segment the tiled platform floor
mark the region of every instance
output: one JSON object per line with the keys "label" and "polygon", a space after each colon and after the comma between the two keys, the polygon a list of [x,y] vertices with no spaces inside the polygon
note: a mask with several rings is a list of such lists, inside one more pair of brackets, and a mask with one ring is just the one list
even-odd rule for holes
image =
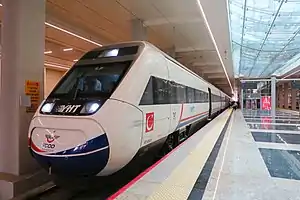
{"label": "tiled platform floor", "polygon": [[220,199],[229,200],[254,200],[252,199],[261,200],[293,200],[300,199],[300,134],[299,127],[300,119],[298,114],[279,111],[276,112],[276,118],[272,119],[269,112],[249,111],[236,110],[233,117],[232,127],[227,131],[209,181],[202,199],[209,200]]}

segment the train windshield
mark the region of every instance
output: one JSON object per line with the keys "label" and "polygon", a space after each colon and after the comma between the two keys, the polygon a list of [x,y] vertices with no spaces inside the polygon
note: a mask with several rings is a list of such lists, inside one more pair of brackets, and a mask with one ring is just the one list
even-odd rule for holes
{"label": "train windshield", "polygon": [[76,66],[71,69],[61,81],[57,85],[49,96],[51,98],[75,99],[80,98],[108,98],[113,92],[126,72],[130,65],[130,62],[119,62],[117,63],[109,63],[93,65],[80,66]]}

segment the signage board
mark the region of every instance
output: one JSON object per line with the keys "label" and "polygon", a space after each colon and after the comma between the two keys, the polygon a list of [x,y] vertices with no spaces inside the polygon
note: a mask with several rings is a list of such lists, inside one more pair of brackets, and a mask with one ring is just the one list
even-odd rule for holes
{"label": "signage board", "polygon": [[265,96],[261,97],[262,101],[262,110],[271,110],[271,96]]}
{"label": "signage board", "polygon": [[245,82],[241,84],[243,89],[257,89],[257,82]]}
{"label": "signage board", "polygon": [[37,109],[40,103],[40,83],[36,81],[26,80],[25,85],[25,94],[30,97],[30,106],[28,107],[26,107],[26,112],[35,112]]}

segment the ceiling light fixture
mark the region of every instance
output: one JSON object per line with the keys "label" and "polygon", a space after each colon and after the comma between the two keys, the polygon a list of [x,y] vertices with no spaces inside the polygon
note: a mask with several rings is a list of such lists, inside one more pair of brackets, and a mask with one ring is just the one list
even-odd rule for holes
{"label": "ceiling light fixture", "polygon": [[45,51],[44,54],[51,54],[53,52],[51,51]]}
{"label": "ceiling light fixture", "polygon": [[45,21],[45,25],[49,26],[53,28],[61,31],[68,34],[83,40],[90,43],[94,44],[101,47],[102,46],[104,45],[101,44],[86,38],[78,35],[74,33],[62,28],[50,23],[46,22]]}
{"label": "ceiling light fixture", "polygon": [[227,79],[233,93],[233,88],[230,81],[228,74],[226,70],[226,68],[222,60],[222,57],[221,56],[215,40],[209,25],[205,14],[201,4],[200,1],[201,0],[197,0],[198,4],[199,7],[202,15],[204,19],[205,24],[207,28],[212,39],[213,43],[215,47],[221,63]]}
{"label": "ceiling light fixture", "polygon": [[[102,46],[104,45],[101,44],[96,42],[81,36],[76,34],[72,32],[62,28],[50,23],[46,22],[45,21],[45,25],[49,26],[53,28],[61,31],[73,36],[83,40],[90,43],[94,44],[101,47]],[[0,6],[3,6],[1,3]]]}
{"label": "ceiling light fixture", "polygon": [[72,61],[76,62],[79,61],[77,60],[79,59],[76,59]]}
{"label": "ceiling light fixture", "polygon": [[72,51],[74,49],[72,48],[67,48],[63,49],[63,51]]}

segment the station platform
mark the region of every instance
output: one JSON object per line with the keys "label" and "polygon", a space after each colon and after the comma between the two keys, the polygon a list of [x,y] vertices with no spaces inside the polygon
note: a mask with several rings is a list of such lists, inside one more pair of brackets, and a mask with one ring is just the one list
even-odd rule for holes
{"label": "station platform", "polygon": [[109,199],[188,199],[195,200],[203,199],[207,200],[222,199],[238,200],[259,199],[266,200],[299,199],[300,185],[300,133],[298,128],[300,124],[299,114],[295,112],[291,112],[282,110],[277,110],[275,119],[271,119],[269,112],[232,110],[230,109],[221,114],[201,129],[178,147],[145,171],[110,197]]}

